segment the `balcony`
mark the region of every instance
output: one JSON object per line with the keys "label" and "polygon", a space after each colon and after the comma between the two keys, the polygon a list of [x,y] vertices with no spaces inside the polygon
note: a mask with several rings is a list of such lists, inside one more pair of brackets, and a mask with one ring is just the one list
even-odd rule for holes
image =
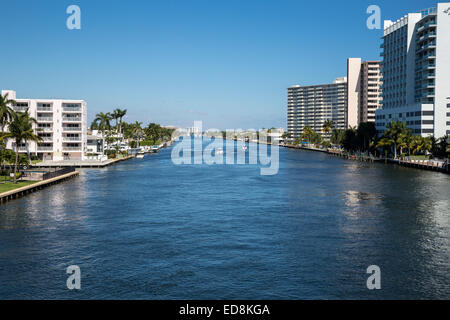
{"label": "balcony", "polygon": [[63,121],[66,122],[81,122],[82,120],[82,118],[80,117],[63,117]]}
{"label": "balcony", "polygon": [[26,112],[29,107],[21,106],[13,106],[12,109],[17,112]]}
{"label": "balcony", "polygon": [[63,141],[69,141],[67,142],[76,141],[81,141],[81,137],[80,136],[76,137],[70,137],[64,136],[63,139]]}
{"label": "balcony", "polygon": [[53,122],[53,117],[37,117],[37,121],[40,122]]}
{"label": "balcony", "polygon": [[53,132],[53,128],[51,127],[38,127],[35,129],[39,132]]}
{"label": "balcony", "polygon": [[38,106],[37,109],[37,111],[52,112],[53,112],[53,111],[52,107],[50,107]]}
{"label": "balcony", "polygon": [[53,141],[53,137],[49,136],[41,136],[39,137],[43,140],[41,141],[47,141],[45,142],[49,141],[49,142]]}
{"label": "balcony", "polygon": [[63,151],[81,151],[81,146],[76,147],[74,146],[63,146]]}
{"label": "balcony", "polygon": [[82,128],[80,127],[63,127],[63,131],[82,131]]}
{"label": "balcony", "polygon": [[[27,147],[22,145],[18,147],[18,151],[21,152],[23,152],[27,151]],[[12,144],[12,148],[15,152],[17,148],[16,149],[16,144],[14,143]]]}
{"label": "balcony", "polygon": [[75,107],[63,106],[63,111],[66,112],[80,112],[81,110],[81,106]]}
{"label": "balcony", "polygon": [[38,144],[37,150],[40,151],[53,151],[53,146],[39,146]]}

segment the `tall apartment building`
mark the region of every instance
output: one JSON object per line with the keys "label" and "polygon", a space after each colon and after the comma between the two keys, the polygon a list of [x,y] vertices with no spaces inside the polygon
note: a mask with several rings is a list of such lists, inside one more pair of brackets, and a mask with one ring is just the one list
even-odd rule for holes
{"label": "tall apartment building", "polygon": [[381,92],[381,82],[380,61],[368,61],[362,62],[360,58],[350,58],[347,60],[348,104],[348,126],[357,127],[362,122],[375,122],[375,110],[379,109],[382,103]]}
{"label": "tall apartment building", "polygon": [[416,134],[424,136],[434,135],[436,137],[441,137],[450,133],[450,3],[438,3],[436,7],[424,10],[418,13],[411,13],[396,21],[385,21],[383,43],[380,47],[384,48],[382,68],[383,78],[382,92],[383,100],[383,108],[376,111],[376,126],[379,133],[385,131],[386,125],[392,121],[403,121]]}
{"label": "tall apartment building", "polygon": [[28,113],[38,121],[33,125],[36,134],[40,136],[43,141],[39,143],[30,141],[29,143],[16,146],[14,141],[10,139],[7,143],[7,148],[14,150],[19,147],[19,152],[25,153],[29,152],[36,155],[41,159],[46,160],[84,160],[85,154],[87,134],[87,105],[85,101],[81,100],[40,99],[16,99],[16,91],[8,90],[2,90],[2,95],[8,94],[8,98],[17,101],[16,106],[11,107],[17,112],[24,112],[28,110]]}
{"label": "tall apartment building", "polygon": [[298,85],[288,88],[288,114],[287,123],[288,131],[293,139],[299,138],[303,132],[304,127],[308,126],[318,133],[322,131],[322,127],[326,120],[330,120],[334,122],[335,128],[344,129],[347,127],[347,78],[337,78],[332,84],[328,84],[308,86],[300,86]]}

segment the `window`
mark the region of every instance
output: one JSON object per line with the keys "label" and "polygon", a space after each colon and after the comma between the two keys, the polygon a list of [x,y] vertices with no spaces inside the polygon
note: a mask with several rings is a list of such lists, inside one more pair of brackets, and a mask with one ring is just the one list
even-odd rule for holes
{"label": "window", "polygon": [[434,121],[432,120],[424,120],[423,119],[422,124],[434,124]]}
{"label": "window", "polygon": [[423,111],[422,114],[424,116],[433,116],[434,115],[434,111]]}
{"label": "window", "polygon": [[430,133],[434,133],[434,130],[432,129],[422,129],[422,133],[426,133],[424,134]]}

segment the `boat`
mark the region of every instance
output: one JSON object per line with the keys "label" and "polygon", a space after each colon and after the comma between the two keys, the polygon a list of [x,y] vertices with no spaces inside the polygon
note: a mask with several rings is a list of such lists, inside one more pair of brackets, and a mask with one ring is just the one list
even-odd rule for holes
{"label": "boat", "polygon": [[145,155],[145,153],[141,152],[139,152],[136,156],[137,159],[143,159]]}
{"label": "boat", "polygon": [[242,149],[245,151],[247,151],[248,147],[247,149],[247,146],[243,146]]}
{"label": "boat", "polygon": [[220,155],[224,153],[222,148],[218,148],[215,152],[215,155]]}

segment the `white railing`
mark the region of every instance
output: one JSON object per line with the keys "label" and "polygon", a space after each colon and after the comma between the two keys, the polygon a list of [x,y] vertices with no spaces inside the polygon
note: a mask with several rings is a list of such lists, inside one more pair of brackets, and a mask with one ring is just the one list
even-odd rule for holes
{"label": "white railing", "polygon": [[81,107],[63,107],[63,111],[70,112],[79,112],[81,111]]}
{"label": "white railing", "polygon": [[66,151],[81,151],[81,146],[79,147],[63,147],[63,150]]}
{"label": "white railing", "polygon": [[81,127],[63,127],[63,131],[80,131],[82,130]]}
{"label": "white railing", "polygon": [[53,132],[53,128],[51,127],[38,127],[35,129],[39,132]]}
{"label": "white railing", "polygon": [[51,117],[37,117],[37,121],[53,121],[53,118]]}
{"label": "white railing", "polygon": [[81,137],[63,137],[63,141],[81,141]]}
{"label": "white railing", "polygon": [[47,146],[38,146],[37,149],[39,151],[53,151],[53,147]]}
{"label": "white railing", "polygon": [[52,107],[37,107],[37,111],[52,111]]}
{"label": "white railing", "polygon": [[63,121],[76,122],[80,122],[81,120],[81,118],[79,117],[63,117]]}

